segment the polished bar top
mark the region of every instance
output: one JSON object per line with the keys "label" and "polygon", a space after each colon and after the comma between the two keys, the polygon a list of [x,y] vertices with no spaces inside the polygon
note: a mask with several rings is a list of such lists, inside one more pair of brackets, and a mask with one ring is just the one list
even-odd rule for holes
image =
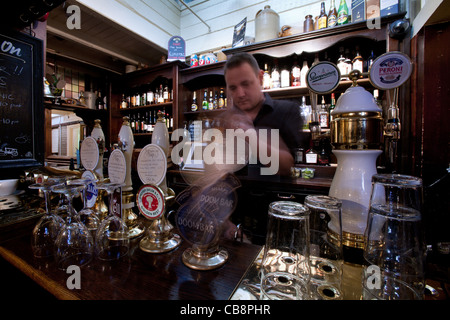
{"label": "polished bar top", "polygon": [[261,249],[259,246],[228,240],[221,241],[220,246],[228,251],[229,259],[224,265],[216,269],[207,271],[199,271],[191,269],[183,264],[181,257],[185,249],[191,246],[184,240],[179,247],[168,253],[156,254],[147,253],[138,248],[141,237],[133,239],[131,243],[131,253],[128,258],[119,262],[105,262],[95,259],[87,265],[80,268],[81,283],[81,289],[69,289],[67,283],[72,281],[68,278],[73,274],[57,269],[53,259],[38,259],[33,257],[30,244],[31,229],[27,228],[20,234],[0,244],[0,256],[58,299],[76,300],[80,299],[99,300],[228,300],[247,269],[252,263]]}

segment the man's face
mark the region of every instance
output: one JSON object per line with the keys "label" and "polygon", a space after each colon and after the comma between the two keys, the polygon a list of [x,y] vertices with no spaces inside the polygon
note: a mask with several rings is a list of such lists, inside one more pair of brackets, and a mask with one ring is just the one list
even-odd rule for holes
{"label": "man's face", "polygon": [[263,71],[261,71],[257,76],[254,71],[248,63],[242,63],[240,66],[233,68],[227,70],[225,77],[227,88],[227,95],[231,96],[234,105],[242,111],[251,111],[257,108],[263,99],[263,94],[261,90]]}

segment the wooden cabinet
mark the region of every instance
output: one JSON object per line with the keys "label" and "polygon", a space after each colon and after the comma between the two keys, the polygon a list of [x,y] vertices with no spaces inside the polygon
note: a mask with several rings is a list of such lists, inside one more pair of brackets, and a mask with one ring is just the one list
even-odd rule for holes
{"label": "wooden cabinet", "polygon": [[[146,121],[156,120],[157,112],[161,111],[165,113],[169,119],[172,118],[172,125],[173,129],[178,128],[179,108],[179,96],[178,92],[180,71],[189,66],[179,61],[175,61],[132,72],[125,75],[117,81],[113,83],[111,95],[111,138],[111,142],[117,141],[118,134],[123,121],[123,116],[136,117],[140,115],[143,119],[147,114]],[[163,91],[166,87],[169,93],[169,99],[164,102],[150,101],[150,98],[142,98],[150,91],[154,93],[162,87]],[[151,143],[151,132],[137,132],[134,134],[135,144],[135,148],[141,148],[150,143]],[[143,100],[131,104],[130,100],[127,108],[121,108],[121,104],[123,97],[137,97],[138,95]]]}

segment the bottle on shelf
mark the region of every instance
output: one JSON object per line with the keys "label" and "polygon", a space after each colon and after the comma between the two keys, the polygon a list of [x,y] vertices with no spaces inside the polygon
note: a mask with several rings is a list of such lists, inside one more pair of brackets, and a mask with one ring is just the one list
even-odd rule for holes
{"label": "bottle on shelf", "polygon": [[330,161],[330,156],[326,148],[326,142],[324,138],[320,143],[320,151],[318,157],[318,164],[321,165],[325,165],[323,166],[329,165]]}
{"label": "bottle on shelf", "polygon": [[281,71],[280,76],[281,81],[280,82],[280,87],[289,87],[290,85],[290,73],[286,66],[285,65]]}
{"label": "bottle on shelf", "polygon": [[324,96],[322,96],[321,105],[319,112],[320,126],[322,128],[329,128],[329,120],[328,116],[329,116],[325,102],[325,100]]}
{"label": "bottle on shelf", "polygon": [[214,92],[213,108],[213,109],[217,109],[218,107],[218,98],[217,91]]}
{"label": "bottle on shelf", "polygon": [[129,116],[129,122],[132,132],[134,133],[136,132],[135,123],[135,115],[133,114]]}
{"label": "bottle on shelf", "polygon": [[269,73],[267,64],[265,64],[265,66],[263,78],[263,89],[268,90],[266,89],[271,89],[271,77]]}
{"label": "bottle on shelf", "polygon": [[337,66],[339,70],[341,75],[341,79],[347,79],[347,65],[345,61],[344,52],[343,46],[342,48],[341,46],[339,50],[340,52],[340,56],[337,62]]}
{"label": "bottle on shelf", "polygon": [[135,95],[135,106],[140,106],[141,104],[141,100],[139,92],[138,91]]}
{"label": "bottle on shelf", "polygon": [[163,103],[165,102],[164,95],[163,85],[161,84],[160,83],[159,92],[158,99],[158,103]]}
{"label": "bottle on shelf", "polygon": [[293,86],[300,86],[301,84],[301,70],[298,64],[297,65],[297,61],[295,61],[291,71],[292,85]]}
{"label": "bottle on shelf", "polygon": [[97,96],[95,103],[97,111],[98,110],[103,110],[105,109],[104,105],[104,101],[103,99],[100,91],[98,91]]}
{"label": "bottle on shelf", "polygon": [[222,87],[220,90],[220,91],[218,103],[218,107],[219,109],[223,109],[225,106],[225,102],[224,91]]}
{"label": "bottle on shelf", "polygon": [[328,17],[325,11],[325,2],[322,2],[321,5],[320,16],[319,14],[318,21],[318,29],[323,29],[327,28],[327,23]]}
{"label": "bottle on shelf", "polygon": [[140,105],[143,106],[147,105],[147,92],[143,92],[140,97],[141,97],[141,101]]}
{"label": "bottle on shelf", "polygon": [[301,87],[307,87],[306,77],[309,70],[309,69],[306,59],[304,62],[303,60],[303,65],[301,71]]}
{"label": "bottle on shelf", "polygon": [[193,92],[193,97],[191,107],[191,111],[197,111],[198,109],[196,94],[196,91]]}
{"label": "bottle on shelf", "polygon": [[347,0],[341,0],[340,3],[338,11],[337,25],[341,25],[349,23],[348,7],[346,1]]}
{"label": "bottle on shelf", "polygon": [[150,130],[149,131],[150,121],[149,113],[148,110],[145,114],[143,130],[146,133],[148,133]]}
{"label": "bottle on shelf", "polygon": [[208,105],[208,110],[212,110],[214,109],[214,105],[213,96],[212,90],[210,90]]}
{"label": "bottle on shelf", "polygon": [[138,113],[136,118],[135,121],[135,133],[141,133],[141,120],[140,113]]}
{"label": "bottle on shelf", "polygon": [[335,93],[331,93],[331,102],[330,106],[328,110],[329,116],[329,122],[331,125],[331,121],[333,120],[333,111],[335,108]]}
{"label": "bottle on shelf", "polygon": [[328,14],[327,23],[329,28],[331,27],[335,27],[337,24],[337,11],[335,5],[335,0],[331,0],[330,9]]}
{"label": "bottle on shelf", "polygon": [[170,102],[171,98],[170,100],[170,95],[169,88],[167,82],[166,82],[164,86],[163,95],[163,99],[165,103]]}
{"label": "bottle on shelf", "polygon": [[160,93],[158,88],[155,89],[154,98],[154,104],[156,104],[160,103]]}
{"label": "bottle on shelf", "polygon": [[302,98],[302,103],[300,107],[300,113],[303,123],[302,128],[303,130],[308,129],[309,129],[309,125],[311,121],[311,106],[306,105],[306,98],[304,95]]}
{"label": "bottle on shelf", "polygon": [[306,153],[305,156],[305,163],[308,164],[317,164],[318,162],[318,155],[317,150],[316,152],[312,146]]}
{"label": "bottle on shelf", "polygon": [[[352,64],[352,59],[350,59],[350,51],[347,47],[345,50],[345,55],[346,73],[347,75],[351,73],[353,65]],[[349,77],[345,78],[348,79],[348,78]]]}
{"label": "bottle on shelf", "polygon": [[154,104],[154,92],[152,90],[148,90],[147,93],[147,104]]}
{"label": "bottle on shelf", "polygon": [[271,77],[272,88],[280,88],[281,85],[280,80],[280,75],[277,64],[275,64],[272,70]]}
{"label": "bottle on shelf", "polygon": [[207,92],[207,88],[206,90],[205,88],[204,93],[202,104],[202,110],[208,110],[208,103]]}
{"label": "bottle on shelf", "polygon": [[367,66],[366,71],[370,71],[369,70],[374,61],[376,57],[373,50],[371,50],[371,53],[367,60]]}
{"label": "bottle on shelf", "polygon": [[134,94],[131,94],[130,99],[130,105],[128,106],[132,107],[135,107],[136,105],[136,98]]}
{"label": "bottle on shelf", "polygon": [[356,54],[352,62],[352,70],[359,70],[362,74],[364,67],[363,69],[364,63],[363,59],[359,52],[359,47],[356,47]]}
{"label": "bottle on shelf", "polygon": [[122,98],[121,102],[120,109],[126,109],[128,106],[127,101],[125,97],[125,94],[122,94]]}

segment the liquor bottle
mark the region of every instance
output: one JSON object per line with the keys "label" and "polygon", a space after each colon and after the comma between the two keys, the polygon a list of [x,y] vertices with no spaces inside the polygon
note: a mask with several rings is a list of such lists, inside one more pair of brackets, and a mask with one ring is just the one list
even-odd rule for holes
{"label": "liquor bottle", "polygon": [[301,87],[307,87],[306,77],[309,70],[309,69],[306,59],[304,62],[303,60],[303,65],[301,71]]}
{"label": "liquor bottle", "polygon": [[325,2],[322,2],[321,5],[321,9],[320,14],[318,18],[318,29],[322,29],[327,28],[327,23],[328,17],[325,11]]}
{"label": "liquor bottle", "polygon": [[335,0],[331,0],[330,10],[328,14],[328,19],[327,21],[328,27],[335,27],[337,24],[337,11],[335,5]]}
{"label": "liquor bottle", "polygon": [[287,68],[286,66],[282,69],[280,79],[281,77],[280,86],[281,87],[289,87],[290,85],[290,73]]}
{"label": "liquor bottle", "polygon": [[169,90],[167,82],[164,87],[163,95],[163,99],[165,103],[170,102],[170,95]]}
{"label": "liquor bottle", "polygon": [[95,105],[96,105],[96,109],[100,110],[104,110],[105,109],[104,106],[104,102],[100,91],[98,91],[96,100]]}
{"label": "liquor bottle", "polygon": [[291,71],[292,82],[292,86],[300,86],[301,84],[301,70],[298,64],[297,65],[297,61],[295,61]]}
{"label": "liquor bottle", "polygon": [[339,52],[340,50],[340,56],[337,62],[337,66],[339,70],[341,75],[341,79],[346,79],[347,71],[347,66],[345,62],[345,59],[343,55],[344,51],[343,47],[340,47]]}
{"label": "liquor bottle", "polygon": [[217,91],[214,92],[213,108],[213,109],[217,109],[218,107],[218,98]]}
{"label": "liquor bottle", "polygon": [[305,155],[305,160],[306,164],[317,164],[318,162],[318,155],[317,150],[316,152],[312,146],[307,152]]}
{"label": "liquor bottle", "polygon": [[126,164],[126,168],[125,185],[122,190],[124,191],[128,191],[132,190],[131,168],[132,166],[132,157],[134,145],[134,140],[132,131],[130,127],[129,119],[126,115],[123,119],[123,123],[118,135],[119,144],[123,153],[125,157]]}
{"label": "liquor bottle", "polygon": [[135,125],[135,118],[134,114],[130,116],[129,119],[130,127],[132,131],[132,133],[135,133],[136,132]]}
{"label": "liquor bottle", "polygon": [[123,94],[122,97],[122,99],[120,108],[122,109],[126,109],[128,106],[127,101],[125,97],[125,94]]}
{"label": "liquor bottle", "polygon": [[320,151],[318,157],[318,164],[321,165],[329,165],[330,159],[330,157],[326,149],[325,144],[325,140],[322,140],[320,144]]}
{"label": "liquor bottle", "polygon": [[333,120],[333,111],[335,108],[335,94],[333,93],[331,93],[331,102],[330,106],[328,110],[329,116],[329,122],[331,125],[331,121]]}
{"label": "liquor bottle", "polygon": [[191,107],[191,111],[197,111],[198,109],[196,94],[196,91],[193,92],[193,97]]}
{"label": "liquor bottle", "polygon": [[349,23],[348,14],[348,7],[346,3],[346,0],[341,0],[340,3],[338,11],[337,20],[337,25],[341,25]]}
{"label": "liquor bottle", "polygon": [[150,129],[149,128],[151,124],[150,123],[149,114],[148,110],[145,114],[144,123],[144,132],[146,133],[150,131]]}
{"label": "liquor bottle", "polygon": [[225,101],[223,87],[222,89],[221,87],[220,92],[218,103],[218,108],[221,109],[225,107]]}
{"label": "liquor bottle", "polygon": [[140,114],[139,112],[135,120],[135,133],[141,133],[141,119]]}
{"label": "liquor bottle", "polygon": [[271,88],[271,77],[268,70],[267,64],[265,64],[265,66],[263,78],[263,89],[265,89],[266,90]]}
{"label": "liquor bottle", "polygon": [[281,85],[280,80],[280,74],[278,69],[278,65],[277,67],[276,63],[272,70],[271,77],[272,88],[280,88]]}
{"label": "liquor bottle", "polygon": [[143,92],[141,95],[141,106],[145,106],[147,103],[147,92]]}
{"label": "liquor bottle", "polygon": [[309,125],[311,121],[311,106],[306,105],[306,98],[304,95],[302,98],[302,104],[300,107],[300,114],[303,121],[302,128],[303,130],[308,129],[309,129]]}
{"label": "liquor bottle", "polygon": [[153,91],[149,90],[147,93],[147,103],[149,104],[153,104],[154,102],[154,95]]}
{"label": "liquor bottle", "polygon": [[208,106],[208,110],[213,110],[214,106],[212,91],[210,89],[209,99]]}
{"label": "liquor bottle", "polygon": [[204,93],[204,95],[202,103],[202,109],[204,110],[208,110],[208,104],[207,95],[207,91],[205,88]]}
{"label": "liquor bottle", "polygon": [[328,128],[329,126],[329,121],[327,108],[325,102],[324,96],[322,96],[321,106],[320,108],[319,115],[320,127],[323,128]]}
{"label": "liquor bottle", "polygon": [[135,95],[133,94],[131,94],[130,99],[130,107],[135,107],[136,105]]}
{"label": "liquor bottle", "polygon": [[159,89],[157,88],[155,89],[154,98],[154,104],[156,104],[160,103],[159,98]]}
{"label": "liquor bottle", "polygon": [[352,70],[359,70],[362,74],[363,70],[364,62],[362,57],[359,52],[359,48],[357,46],[356,50],[356,54],[352,62]]}
{"label": "liquor bottle", "polygon": [[147,119],[145,115],[144,115],[142,119],[141,117],[140,126],[140,132],[142,133],[146,133],[147,122],[146,119]]}
{"label": "liquor bottle", "polygon": [[101,120],[97,119],[93,122],[95,123],[94,128],[93,128],[91,133],[91,137],[95,139],[98,145],[99,153],[99,157],[98,162],[95,168],[94,167],[94,172],[97,178],[97,179],[102,180],[104,176],[103,175],[103,160],[105,148],[105,138],[101,125]]}
{"label": "liquor bottle", "polygon": [[159,93],[158,103],[163,103],[165,102],[164,97],[164,92],[162,84],[160,84]]}
{"label": "liquor bottle", "polygon": [[[347,47],[347,49],[345,49],[345,53],[344,58],[345,56],[345,61],[344,61],[346,65],[346,72],[347,76],[352,70],[352,60],[350,58],[350,51]],[[348,77],[347,78],[348,80]]]}
{"label": "liquor bottle", "polygon": [[139,92],[138,91],[135,95],[135,106],[140,106],[141,104],[141,100]]}
{"label": "liquor bottle", "polygon": [[367,60],[367,67],[366,71],[370,71],[369,70],[374,61],[376,57],[374,54],[373,50],[371,50],[371,53]]}

